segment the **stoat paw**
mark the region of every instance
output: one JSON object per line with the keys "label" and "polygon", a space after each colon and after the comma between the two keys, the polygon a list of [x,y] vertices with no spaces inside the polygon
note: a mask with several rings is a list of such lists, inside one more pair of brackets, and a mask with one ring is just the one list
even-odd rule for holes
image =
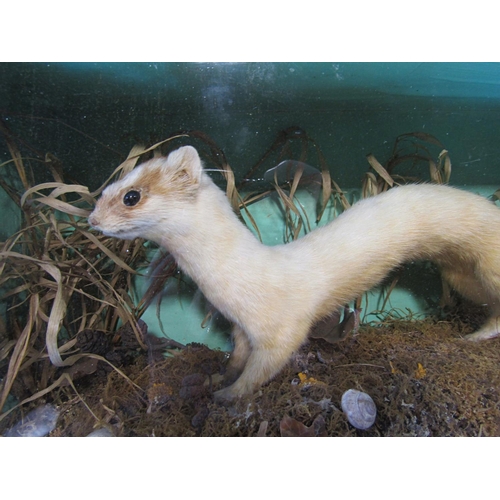
{"label": "stoat paw", "polygon": [[213,393],[214,400],[217,402],[229,402],[234,400],[237,398],[243,397],[252,394],[252,391],[248,389],[245,385],[240,383],[238,378],[238,381],[233,384],[229,386],[219,390]]}
{"label": "stoat paw", "polygon": [[500,332],[495,329],[496,330],[487,330],[481,329],[476,332],[464,336],[464,339],[475,342],[476,341],[478,341],[490,339],[494,338],[500,335]]}
{"label": "stoat paw", "polygon": [[225,386],[229,386],[233,384],[239,377],[241,374],[242,370],[231,366],[228,366],[224,375],[224,379],[223,382]]}
{"label": "stoat paw", "polygon": [[214,400],[219,403],[225,403],[229,402],[233,400],[237,397],[231,390],[232,385],[228,387],[224,388],[213,393]]}

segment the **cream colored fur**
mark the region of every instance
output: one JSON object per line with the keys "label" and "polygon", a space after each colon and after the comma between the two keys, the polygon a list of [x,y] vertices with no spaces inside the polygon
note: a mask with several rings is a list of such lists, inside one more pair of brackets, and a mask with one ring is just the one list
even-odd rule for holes
{"label": "cream colored fur", "polygon": [[[310,328],[314,323],[379,283],[393,267],[406,261],[420,259],[432,260],[440,266],[444,278],[465,297],[490,308],[491,316],[481,329],[468,338],[475,340],[491,338],[499,334],[500,304],[500,211],[494,204],[479,196],[446,186],[436,185],[411,185],[394,188],[385,193],[359,202],[330,223],[289,244],[270,247],[261,244],[235,215],[225,195],[203,170],[198,154],[194,148],[186,146],[171,153],[168,157],[150,160],[104,191],[89,219],[92,226],[108,235],[126,239],[141,237],[157,242],[171,252],[180,267],[193,278],[209,301],[234,324],[233,335],[235,346],[229,364],[227,378],[236,382],[215,394],[222,400],[252,392],[275,375],[305,340]],[[131,190],[140,192],[140,201],[134,206],[125,206],[123,196]]]}

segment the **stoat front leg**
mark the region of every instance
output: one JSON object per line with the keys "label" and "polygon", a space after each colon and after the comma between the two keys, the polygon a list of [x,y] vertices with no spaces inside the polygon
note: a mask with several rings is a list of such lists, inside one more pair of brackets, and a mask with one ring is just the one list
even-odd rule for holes
{"label": "stoat front leg", "polygon": [[495,338],[500,335],[500,316],[497,310],[497,313],[489,317],[487,321],[483,324],[481,328],[475,332],[471,334],[466,335],[464,338],[471,341],[477,341]]}
{"label": "stoat front leg", "polygon": [[214,393],[214,398],[219,401],[230,400],[240,396],[253,393],[263,384],[269,381],[284,367],[295,352],[307,338],[310,324],[305,321],[287,327],[283,325],[279,328],[271,328],[266,332],[260,332],[251,339],[251,351],[242,373],[238,379],[231,385]]}
{"label": "stoat front leg", "polygon": [[480,329],[473,333],[465,336],[466,340],[476,341],[494,338],[500,335],[500,305],[499,301],[500,281],[500,276],[492,264],[491,269],[487,265],[477,269],[468,267],[456,261],[455,261],[441,267],[441,273],[444,279],[458,292],[466,298],[477,304],[487,304],[490,312],[490,316]]}
{"label": "stoat front leg", "polygon": [[233,325],[232,336],[234,345],[232,353],[231,353],[224,378],[226,385],[232,384],[240,375],[244,369],[251,352],[251,346],[248,337],[243,329],[238,325]]}

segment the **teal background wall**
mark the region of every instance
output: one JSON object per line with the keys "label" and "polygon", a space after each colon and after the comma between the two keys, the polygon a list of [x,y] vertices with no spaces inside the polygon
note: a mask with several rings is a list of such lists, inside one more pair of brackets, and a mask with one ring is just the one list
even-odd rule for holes
{"label": "teal background wall", "polygon": [[0,63],[0,112],[11,128],[36,148],[56,154],[71,174],[96,185],[137,141],[151,143],[181,129],[199,129],[210,135],[225,151],[232,167],[242,176],[272,143],[279,130],[298,125],[314,138],[323,150],[335,178],[342,187],[357,187],[367,167],[365,155],[372,152],[378,158],[386,158],[390,153],[395,137],[405,132],[424,131],[434,135],[449,149],[454,163],[453,183],[460,184],[496,184],[500,144],[496,138],[500,117],[500,63],[131,63]]}

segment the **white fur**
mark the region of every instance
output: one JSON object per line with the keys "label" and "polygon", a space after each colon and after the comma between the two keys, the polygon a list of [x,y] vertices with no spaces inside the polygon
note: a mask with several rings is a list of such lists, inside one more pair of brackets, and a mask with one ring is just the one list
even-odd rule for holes
{"label": "white fur", "polygon": [[[489,306],[492,316],[479,331],[470,336],[471,340],[497,337],[500,311],[500,210],[492,203],[479,196],[446,186],[436,185],[411,185],[395,188],[383,194],[361,201],[327,225],[292,243],[270,247],[261,244],[234,214],[226,197],[203,170],[197,151],[188,145],[170,154],[168,158],[154,159],[138,167],[126,177],[106,189],[89,219],[91,225],[109,235],[124,238],[142,237],[155,241],[170,251],[181,268],[193,278],[207,298],[218,310],[234,323],[233,334],[235,345],[228,368],[228,379],[238,377],[234,383],[215,394],[220,398],[231,398],[253,391],[276,374],[305,340],[311,325],[380,282],[394,266],[413,259],[431,259],[440,266],[443,275],[456,290],[469,299]],[[141,190],[141,203],[129,208],[123,204],[123,195],[131,189]]]}

